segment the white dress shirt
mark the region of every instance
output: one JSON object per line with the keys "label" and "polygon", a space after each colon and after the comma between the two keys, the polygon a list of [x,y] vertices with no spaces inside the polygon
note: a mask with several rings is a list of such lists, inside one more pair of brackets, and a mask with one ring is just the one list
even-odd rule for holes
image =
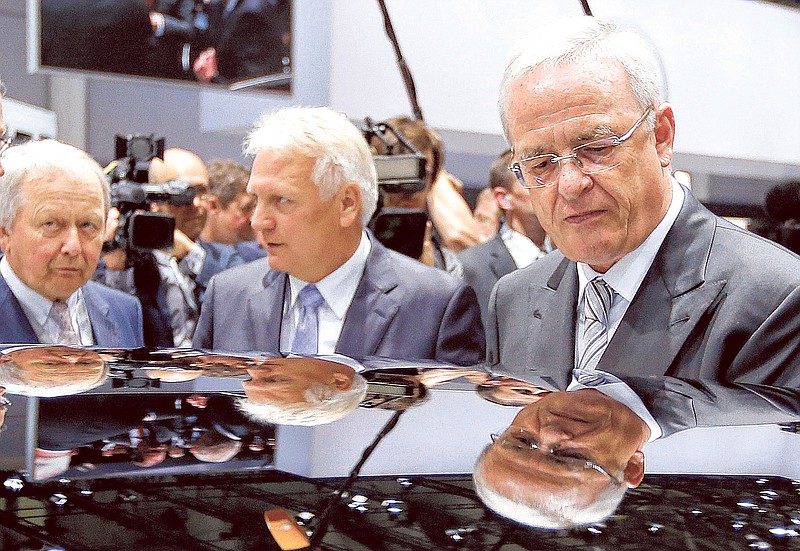
{"label": "white dress shirt", "polygon": [[[354,296],[363,274],[368,256],[371,250],[371,243],[366,232],[362,232],[361,240],[355,253],[341,266],[315,284],[325,301],[318,311],[318,354],[334,354],[343,326],[345,316]],[[300,314],[300,309],[297,299],[299,293],[308,283],[289,275],[289,300],[284,300],[284,311],[282,320],[281,341],[280,346],[283,353],[290,351]]]}
{"label": "white dress shirt", "polygon": [[530,239],[526,236],[514,230],[504,222],[499,231],[500,237],[510,254],[517,268],[523,268],[531,264],[536,260],[546,255],[546,252],[541,249]]}

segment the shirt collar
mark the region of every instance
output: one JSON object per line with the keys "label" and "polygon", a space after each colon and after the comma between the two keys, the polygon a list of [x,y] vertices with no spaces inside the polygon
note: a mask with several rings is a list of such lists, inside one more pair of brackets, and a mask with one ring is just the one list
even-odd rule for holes
{"label": "shirt collar", "polygon": [[671,179],[672,195],[670,206],[661,221],[641,245],[624,256],[617,262],[604,274],[597,272],[585,263],[578,263],[579,289],[579,301],[588,282],[598,276],[602,276],[604,281],[618,294],[630,303],[638,290],[645,276],[649,270],[667,234],[676,220],[683,203],[685,193],[681,185],[675,179]]}
{"label": "shirt collar", "polygon": [[[371,241],[364,230],[357,251],[343,264],[333,272],[315,284],[328,306],[339,319],[343,319],[349,307],[364,270],[368,256],[371,250]],[[291,307],[294,307],[298,294],[308,283],[293,276],[289,275],[291,299]]]}
{"label": "shirt collar", "polygon": [[[17,300],[28,315],[33,317],[40,326],[44,326],[48,318],[53,302],[27,286],[14,272],[10,265],[6,256],[3,256],[0,260],[0,272]],[[70,312],[74,312],[80,296],[80,288],[70,296],[66,301]]]}

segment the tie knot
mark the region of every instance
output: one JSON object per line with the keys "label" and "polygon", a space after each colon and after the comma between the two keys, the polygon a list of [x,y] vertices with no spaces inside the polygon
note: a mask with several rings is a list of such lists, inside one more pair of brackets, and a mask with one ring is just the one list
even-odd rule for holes
{"label": "tie knot", "polygon": [[586,288],[585,295],[585,312],[587,317],[605,324],[607,323],[608,314],[612,304],[614,291],[611,288],[601,277],[597,277],[590,281]]}
{"label": "tie knot", "polygon": [[308,308],[312,310],[316,310],[324,303],[324,299],[318,289],[314,284],[307,284],[300,292],[297,299],[300,305],[304,308]]}

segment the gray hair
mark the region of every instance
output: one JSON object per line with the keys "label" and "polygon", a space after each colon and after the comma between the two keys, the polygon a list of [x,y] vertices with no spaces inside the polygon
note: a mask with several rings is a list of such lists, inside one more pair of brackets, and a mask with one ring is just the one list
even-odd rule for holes
{"label": "gray hair", "polygon": [[3,84],[2,79],[0,79],[0,98],[4,97],[6,93],[6,87],[4,83]]}
{"label": "gray hair", "polygon": [[475,464],[473,471],[473,481],[476,493],[483,503],[494,512],[513,521],[529,526],[550,529],[559,529],[591,524],[604,521],[613,514],[622,500],[627,489],[627,484],[611,479],[608,485],[592,502],[585,506],[576,504],[582,496],[578,489],[562,494],[548,494],[540,496],[536,499],[531,499],[520,491],[507,495],[491,485],[485,478],[483,463],[491,445],[485,447]]}
{"label": "gray hair", "polygon": [[331,199],[340,187],[351,182],[358,184],[361,190],[361,225],[366,226],[377,206],[378,191],[376,170],[368,144],[356,127],[346,119],[344,115],[325,107],[289,107],[264,115],[248,135],[244,144],[245,155],[255,156],[261,151],[298,154],[315,160],[312,179],[323,199]]}
{"label": "gray hair", "polygon": [[[540,66],[554,67],[579,61],[603,62],[614,61],[620,63],[628,77],[631,90],[642,109],[661,103],[666,92],[666,81],[660,57],[652,45],[638,33],[611,22],[591,17],[565,18],[549,23],[544,27],[531,32],[517,46],[510,57],[502,78],[498,105],[505,135],[509,138],[506,113],[510,83]],[[645,122],[649,131],[655,126],[655,115],[651,114]]]}
{"label": "gray hair", "polygon": [[344,417],[357,408],[366,395],[367,391],[367,382],[364,377],[356,373],[353,377],[351,388],[342,392],[322,384],[313,384],[306,390],[305,395],[307,401],[287,404],[272,403],[258,404],[246,399],[240,399],[237,404],[238,408],[253,421],[261,423],[269,423],[287,425],[313,426],[330,423]]}
{"label": "gray hair", "polygon": [[108,181],[100,165],[84,151],[70,145],[51,139],[29,142],[9,148],[3,158],[4,175],[0,177],[0,226],[8,229],[12,226],[19,208],[23,206],[24,200],[22,189],[24,185],[31,177],[43,174],[61,174],[83,179],[95,176],[103,189],[104,212],[108,212],[110,205],[110,191]]}

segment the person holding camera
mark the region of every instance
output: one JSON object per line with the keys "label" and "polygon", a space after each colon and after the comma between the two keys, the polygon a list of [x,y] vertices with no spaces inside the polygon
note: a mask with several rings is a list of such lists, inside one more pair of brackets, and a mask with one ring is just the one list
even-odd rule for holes
{"label": "person holding camera", "polygon": [[[463,277],[463,268],[455,253],[479,242],[477,227],[469,207],[458,190],[462,187],[461,182],[442,168],[444,153],[442,141],[438,134],[422,121],[402,116],[390,118],[383,123],[408,140],[425,158],[426,175],[424,188],[413,192],[381,190],[382,208],[410,209],[425,212],[429,219],[422,245],[422,252],[418,259],[422,263],[447,271],[458,277]],[[372,140],[371,144],[379,154],[394,153],[406,153],[407,148],[398,140],[387,134],[382,140]]]}
{"label": "person holding camera", "polygon": [[3,153],[4,174],[0,178],[0,247],[4,253],[0,267],[0,342],[99,345],[109,347],[143,347],[142,310],[139,301],[132,297],[89,280],[97,266],[104,239],[107,213],[110,204],[108,183],[99,164],[83,151],[54,140],[45,140],[12,147]]}
{"label": "person holding camera", "polygon": [[357,358],[374,355],[403,359],[432,359],[469,365],[482,361],[484,353],[484,333],[474,292],[458,279],[384,247],[365,228],[376,206],[378,193],[376,172],[369,148],[361,133],[340,114],[327,108],[284,108],[263,118],[246,138],[246,151],[255,157],[248,188],[258,199],[251,221],[258,241],[266,248],[269,256],[222,272],[211,279],[194,339],[194,348],[280,353],[325,354],[338,353]]}

